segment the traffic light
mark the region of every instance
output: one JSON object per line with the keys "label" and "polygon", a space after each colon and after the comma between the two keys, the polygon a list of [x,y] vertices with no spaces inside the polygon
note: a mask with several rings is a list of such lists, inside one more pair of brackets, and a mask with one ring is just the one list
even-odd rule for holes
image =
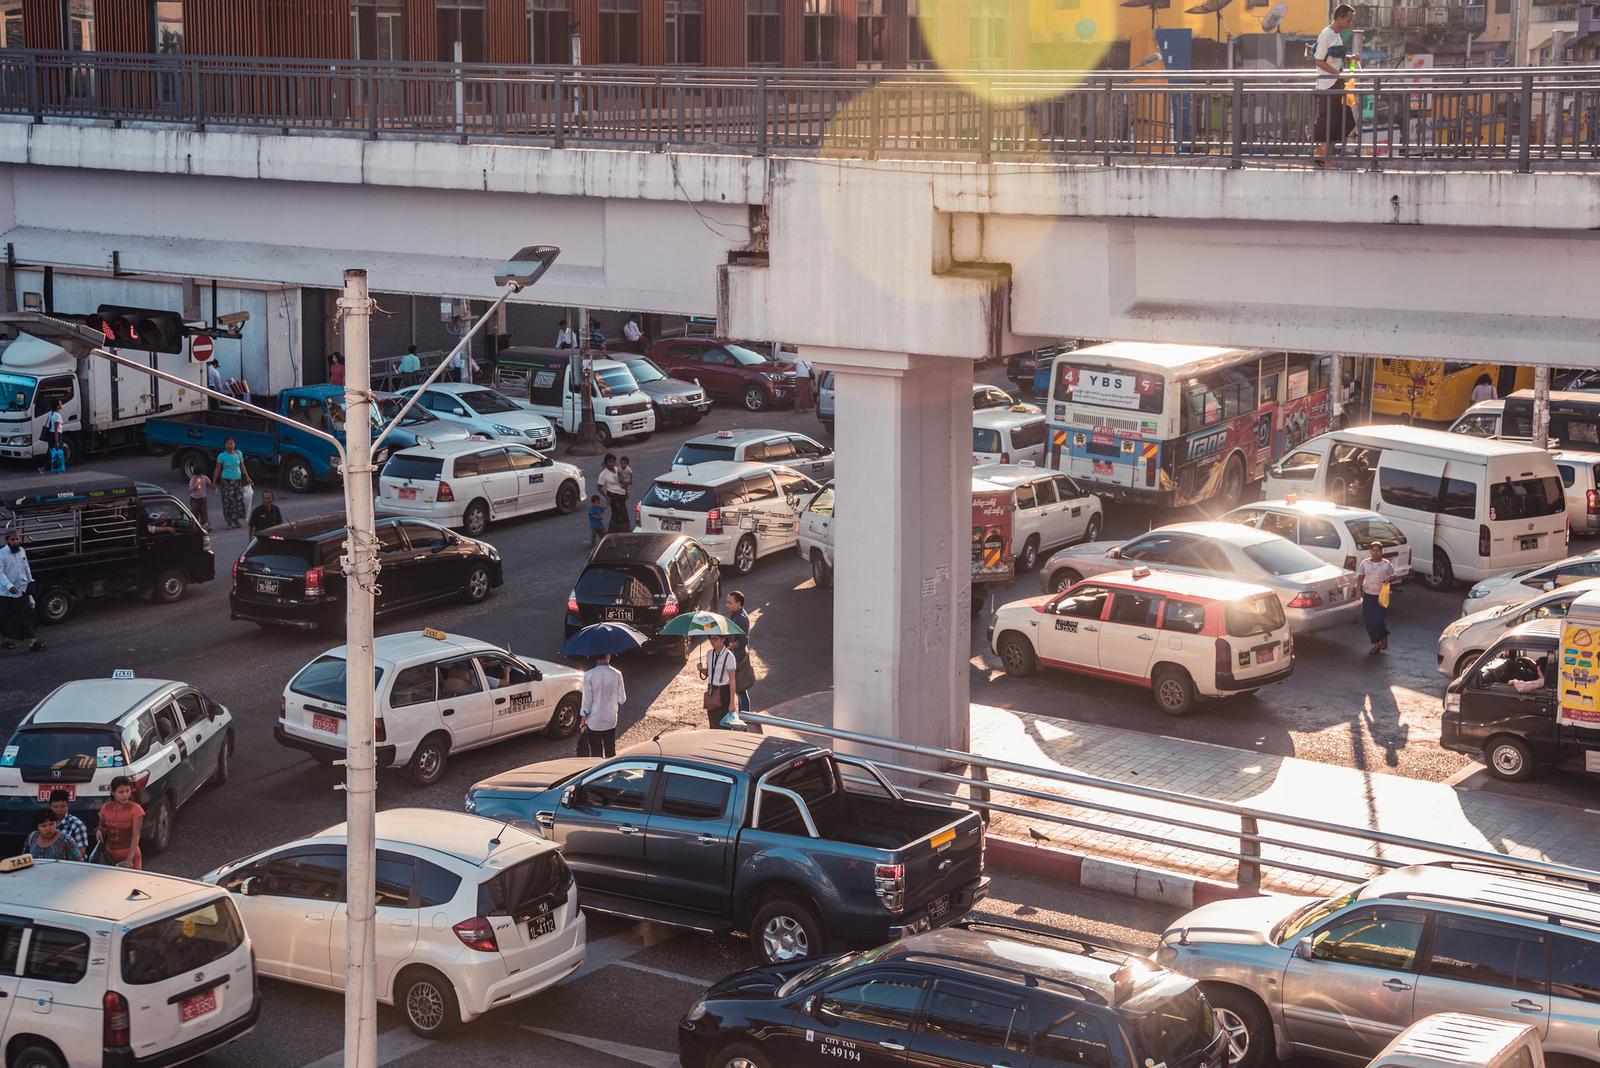
{"label": "traffic light", "polygon": [[100,331],[109,347],[134,349],[164,353],[178,354],[183,352],[185,333],[182,316],[176,312],[108,305],[101,305],[94,314],[84,317],[85,324]]}

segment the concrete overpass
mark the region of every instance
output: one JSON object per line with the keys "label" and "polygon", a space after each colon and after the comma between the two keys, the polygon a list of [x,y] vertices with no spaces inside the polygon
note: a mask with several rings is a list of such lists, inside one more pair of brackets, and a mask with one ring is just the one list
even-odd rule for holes
{"label": "concrete overpass", "polygon": [[1032,337],[1095,336],[1564,365],[1595,365],[1600,309],[1591,292],[1600,272],[1600,186],[1593,158],[1566,152],[1522,174],[1526,153],[1355,170],[1314,171],[1296,156],[1246,163],[1236,136],[1231,153],[1155,155],[1142,164],[1066,153],[1040,158],[920,159],[912,149],[849,160],[818,150],[795,154],[477,142],[343,130],[313,134],[159,121],[47,121],[0,122],[0,227],[15,259],[99,278],[117,267],[146,277],[217,278],[250,285],[335,287],[345,266],[367,266],[376,289],[457,297],[490,296],[492,267],[514,246],[538,240],[563,246],[563,258],[532,295],[542,303],[719,316],[729,334],[796,342],[815,363],[839,371],[838,578],[835,600],[836,717],[839,725],[957,748],[966,744],[969,390],[974,359],[1026,347]]}

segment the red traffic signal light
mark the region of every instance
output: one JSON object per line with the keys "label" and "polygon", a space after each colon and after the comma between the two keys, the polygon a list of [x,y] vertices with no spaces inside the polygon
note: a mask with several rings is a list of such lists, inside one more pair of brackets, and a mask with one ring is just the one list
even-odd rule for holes
{"label": "red traffic signal light", "polygon": [[96,314],[85,317],[87,325],[99,329],[111,347],[136,349],[155,352],[178,354],[184,351],[185,331],[181,314],[166,311],[105,305],[100,305]]}

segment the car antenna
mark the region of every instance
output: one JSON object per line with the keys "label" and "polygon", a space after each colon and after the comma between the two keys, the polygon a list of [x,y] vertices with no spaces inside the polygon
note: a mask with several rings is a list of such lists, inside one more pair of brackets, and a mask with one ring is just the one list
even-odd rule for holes
{"label": "car antenna", "polygon": [[667,731],[663,730],[654,735],[651,740],[658,748],[658,756],[664,756],[664,750],[660,743],[661,738]]}
{"label": "car antenna", "polygon": [[502,825],[497,831],[494,837],[489,840],[490,846],[497,846],[502,844],[500,836],[510,823],[514,817],[508,817]]}

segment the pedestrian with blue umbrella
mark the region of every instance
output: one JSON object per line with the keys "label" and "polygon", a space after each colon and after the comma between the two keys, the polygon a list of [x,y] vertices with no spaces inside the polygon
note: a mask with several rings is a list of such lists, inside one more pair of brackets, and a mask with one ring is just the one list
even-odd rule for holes
{"label": "pedestrian with blue umbrella", "polygon": [[577,756],[608,758],[615,755],[615,740],[620,708],[627,698],[622,673],[610,663],[615,654],[642,647],[649,639],[641,632],[627,624],[599,623],[584,627],[569,638],[562,648],[565,655],[588,658],[593,662],[583,676]]}

